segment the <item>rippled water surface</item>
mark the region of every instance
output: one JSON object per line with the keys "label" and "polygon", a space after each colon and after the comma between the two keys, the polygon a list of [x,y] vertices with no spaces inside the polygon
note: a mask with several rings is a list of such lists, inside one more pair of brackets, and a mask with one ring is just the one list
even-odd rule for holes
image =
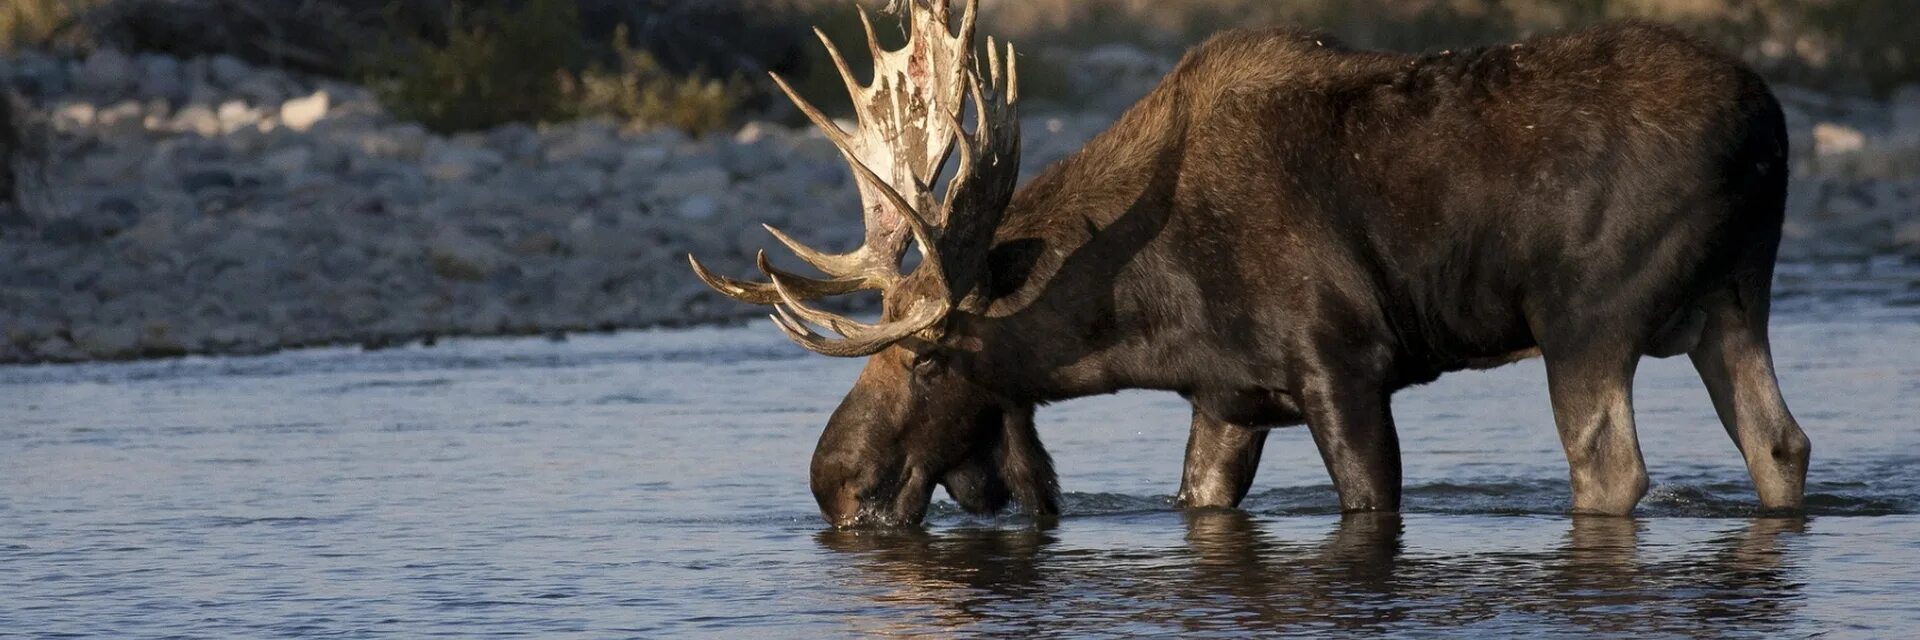
{"label": "rippled water surface", "polygon": [[1246,635],[1538,635],[1914,637],[1920,621],[1920,326],[1908,314],[1799,311],[1776,320],[1775,337],[1787,397],[1815,442],[1810,518],[1757,518],[1741,462],[1684,359],[1646,362],[1637,384],[1639,425],[1656,487],[1635,519],[1566,518],[1566,476],[1537,361],[1451,377],[1395,397],[1407,474],[1406,515],[1343,519],[1305,430],[1275,433],[1247,513],[1173,511],[1188,409],[1175,395],[1137,393],[1044,408],[1040,427],[1070,493],[1058,525],[968,517],[938,504],[923,533],[824,532],[805,485],[808,455],[827,414],[853,379],[859,363],[807,356],[763,326],[543,340],[463,341],[373,353],[327,349],[260,357],[0,369],[0,636],[265,637],[279,636],[808,637],[868,634],[983,636]]}

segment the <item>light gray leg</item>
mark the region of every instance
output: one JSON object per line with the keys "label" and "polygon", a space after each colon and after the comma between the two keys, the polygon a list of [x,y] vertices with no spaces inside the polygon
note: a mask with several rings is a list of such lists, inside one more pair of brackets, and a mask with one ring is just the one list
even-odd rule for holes
{"label": "light gray leg", "polygon": [[1809,440],[1789,411],[1779,389],[1766,332],[1766,309],[1739,309],[1730,295],[1710,307],[1707,326],[1690,356],[1706,386],[1725,429],[1743,454],[1762,506],[1769,509],[1798,509],[1803,507],[1805,480],[1811,448]]}
{"label": "light gray leg", "polygon": [[1197,408],[1193,412],[1191,432],[1187,447],[1181,488],[1177,498],[1180,504],[1187,507],[1235,508],[1247,494],[1257,471],[1268,430],[1243,427],[1213,419]]}
{"label": "light gray leg", "polygon": [[1543,347],[1555,420],[1569,464],[1575,514],[1628,515],[1644,495],[1649,483],[1635,428],[1632,404],[1632,381],[1639,357],[1629,348],[1598,349],[1592,348],[1560,353]]}

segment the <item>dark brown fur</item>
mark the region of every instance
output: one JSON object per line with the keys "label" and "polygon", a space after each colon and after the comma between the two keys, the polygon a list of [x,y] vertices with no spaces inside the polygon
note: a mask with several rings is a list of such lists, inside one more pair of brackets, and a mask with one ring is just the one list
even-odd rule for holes
{"label": "dark brown fur", "polygon": [[949,324],[941,344],[906,343],[875,355],[824,434],[814,460],[814,489],[833,523],[918,521],[934,484],[944,483],[964,507],[990,512],[1014,497],[1040,513],[1054,510],[1052,470],[1030,426],[1034,406],[1050,401],[1140,387],[1180,392],[1195,405],[1184,500],[1196,505],[1233,505],[1245,494],[1263,441],[1247,432],[1305,422],[1313,432],[1347,511],[1398,509],[1400,459],[1388,401],[1393,391],[1463,368],[1492,366],[1537,353],[1546,356],[1556,416],[1571,463],[1575,510],[1621,513],[1634,507],[1647,483],[1633,429],[1629,391],[1640,356],[1691,352],[1769,507],[1799,506],[1808,446],[1774,386],[1765,328],[1787,176],[1787,141],[1779,107],[1762,80],[1729,57],[1664,27],[1627,23],[1496,47],[1415,57],[1349,49],[1321,34],[1286,30],[1225,32],[1193,50],[1162,84],[1104,133],[1018,191],[997,232],[982,286]]}

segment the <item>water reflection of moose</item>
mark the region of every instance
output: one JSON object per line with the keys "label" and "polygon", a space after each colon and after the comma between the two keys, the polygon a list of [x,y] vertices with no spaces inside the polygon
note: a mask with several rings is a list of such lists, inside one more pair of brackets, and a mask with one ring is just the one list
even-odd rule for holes
{"label": "water reflection of moose", "polygon": [[847,621],[861,633],[924,631],[930,626],[1019,637],[1089,633],[1167,634],[1331,631],[1380,632],[1403,628],[1521,630],[1546,626],[1608,634],[1717,635],[1715,629],[1752,633],[1781,628],[1794,618],[1802,584],[1782,562],[1782,546],[1806,526],[1803,519],[1753,519],[1730,527],[1702,548],[1688,548],[1677,557],[1650,558],[1641,548],[1644,523],[1628,518],[1574,517],[1557,548],[1514,550],[1407,549],[1400,516],[1388,513],[1348,514],[1317,543],[1283,541],[1254,516],[1225,510],[1195,510],[1185,514],[1185,545],[1168,548],[1087,549],[1065,544],[1048,528],[875,532],[832,530],[816,534],[822,547],[844,554],[857,572],[845,579],[851,589],[867,590],[871,597]]}
{"label": "water reflection of moose", "polygon": [[[912,0],[908,5],[909,45],[894,52],[880,47],[868,23],[873,79],[863,84],[829,42],[859,119],[850,132],[788,90],[851,165],[862,199],[866,241],[849,254],[823,254],[776,230],[775,237],[828,278],[806,278],[758,261],[769,283],[726,279],[692,263],[702,280],[735,299],[774,306],[776,326],[805,348],[827,355],[870,358],[857,383],[834,413],[812,457],[812,491],[833,525],[918,523],[937,485],[970,511],[993,512],[1015,499],[1037,514],[1056,511],[1056,475],[1032,425],[1038,404],[1132,388],[1179,391],[1194,407],[1181,500],[1191,506],[1234,506],[1246,495],[1269,427],[1307,424],[1346,512],[1398,510],[1402,466],[1390,395],[1452,371],[1544,356],[1554,414],[1571,470],[1574,511],[1622,515],[1635,507],[1649,484],[1631,412],[1632,379],[1642,356],[1690,355],[1746,461],[1764,507],[1799,508],[1810,445],[1778,393],[1768,341],[1769,296],[1787,186],[1787,142],[1781,109],[1762,79],[1733,59],[1671,29],[1627,23],[1471,51],[1419,57],[1351,49],[1321,34],[1281,29],[1225,32],[1192,50],[1158,87],[1084,148],[1015,190],[1020,149],[1016,54],[989,41],[980,60],[973,42],[977,0],[968,1],[956,33],[946,0]],[[809,301],[864,290],[884,291],[883,321],[869,325],[808,306]],[[910,245],[922,258],[910,275],[899,270]]]}

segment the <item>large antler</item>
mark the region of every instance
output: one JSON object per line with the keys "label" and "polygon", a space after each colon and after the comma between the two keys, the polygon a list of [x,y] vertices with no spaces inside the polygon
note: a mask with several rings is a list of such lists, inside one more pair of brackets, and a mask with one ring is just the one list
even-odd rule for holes
{"label": "large antler", "polygon": [[[972,286],[991,235],[1013,191],[1018,169],[1017,81],[1012,46],[1003,55],[989,38],[989,58],[983,69],[971,52],[979,0],[967,0],[958,34],[953,33],[947,0],[915,0],[908,6],[909,41],[903,49],[887,52],[878,45],[871,20],[860,10],[875,68],[873,82],[861,86],[831,40],[816,30],[853,99],[858,118],[857,132],[846,132],[798,94],[776,73],[772,78],[804,114],[820,128],[852,168],[861,197],[866,231],[863,246],[842,255],[813,250],[769,225],[768,231],[806,262],[829,276],[823,280],[774,269],[761,252],[756,263],[771,282],[750,282],[714,275],[689,255],[695,274],[717,291],[741,301],[776,306],[775,322],[785,334],[810,350],[833,356],[866,356],[939,323]],[[922,254],[921,270],[945,292],[941,297],[899,302],[893,320],[872,326],[805,306],[804,301],[863,290],[883,290],[891,298],[905,277],[897,270],[910,238]],[[959,164],[940,201],[932,187],[956,143],[961,151]],[[975,129],[970,134],[959,122],[969,97],[975,105]],[[828,328],[846,339],[829,339],[808,329],[808,323]]]}

